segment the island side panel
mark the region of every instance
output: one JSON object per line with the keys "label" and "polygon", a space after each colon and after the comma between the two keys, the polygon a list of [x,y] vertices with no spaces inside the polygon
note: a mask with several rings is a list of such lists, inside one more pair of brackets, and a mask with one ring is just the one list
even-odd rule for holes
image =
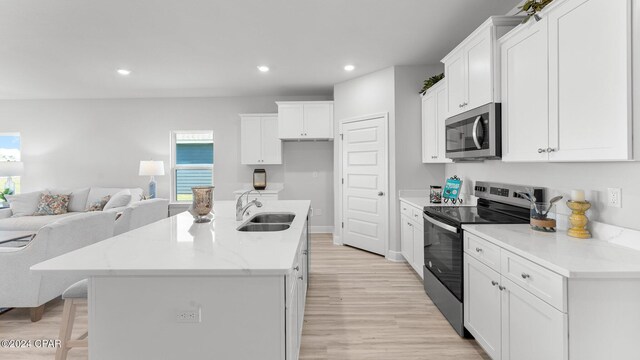
{"label": "island side panel", "polygon": [[[285,360],[285,321],[284,276],[248,276],[176,277],[93,277],[90,282],[89,311],[89,356],[90,360],[189,359]],[[199,313],[200,321],[196,322],[178,318],[178,313]]]}
{"label": "island side panel", "polygon": [[625,360],[638,359],[640,352],[640,343],[637,338],[640,334],[640,279],[633,278],[625,279],[608,278],[604,279],[570,279],[568,283],[569,354],[570,360],[597,360],[608,359]]}

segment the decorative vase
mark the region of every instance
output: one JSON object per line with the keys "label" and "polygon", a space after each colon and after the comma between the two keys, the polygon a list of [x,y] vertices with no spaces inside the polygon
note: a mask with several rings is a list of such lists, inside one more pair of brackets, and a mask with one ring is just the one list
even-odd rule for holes
{"label": "decorative vase", "polygon": [[567,201],[567,206],[573,211],[569,218],[572,227],[568,231],[568,235],[572,237],[583,239],[591,238],[591,234],[586,228],[589,221],[585,213],[592,205],[587,201],[573,201],[569,200],[571,201]]}
{"label": "decorative vase", "polygon": [[210,222],[212,218],[211,214],[213,210],[213,194],[214,186],[199,186],[197,187],[192,187],[193,201],[189,211],[194,217],[194,222],[199,223],[203,223]]}

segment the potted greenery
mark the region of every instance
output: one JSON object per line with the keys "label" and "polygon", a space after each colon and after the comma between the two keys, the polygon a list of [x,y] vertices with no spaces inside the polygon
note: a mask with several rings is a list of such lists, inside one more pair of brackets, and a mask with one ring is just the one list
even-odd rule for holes
{"label": "potted greenery", "polygon": [[428,89],[435,85],[438,82],[444,78],[444,74],[442,72],[441,74],[433,76],[424,81],[423,87],[421,91],[420,92],[421,95],[424,95]]}
{"label": "potted greenery", "polygon": [[525,13],[528,15],[524,18],[523,23],[526,23],[533,16],[536,21],[540,21],[540,17],[536,14],[539,12],[554,0],[526,0],[523,5],[519,7],[520,11],[517,13]]}
{"label": "potted greenery", "polygon": [[0,191],[0,205],[7,202],[5,195],[12,195],[13,193],[13,191],[12,190],[7,188],[2,191]]}

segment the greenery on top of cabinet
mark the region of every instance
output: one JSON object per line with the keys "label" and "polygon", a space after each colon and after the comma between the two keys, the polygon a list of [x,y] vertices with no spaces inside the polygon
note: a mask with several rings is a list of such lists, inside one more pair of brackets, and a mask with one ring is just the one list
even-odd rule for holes
{"label": "greenery on top of cabinet", "polygon": [[444,78],[444,73],[441,73],[441,74],[433,76],[424,81],[423,87],[421,91],[420,92],[421,95],[424,95],[428,89],[435,85],[437,83]]}
{"label": "greenery on top of cabinet", "polygon": [[[526,13],[527,15],[523,21],[525,23],[533,16],[553,1],[554,0],[528,0],[523,3],[523,5],[519,7],[521,10],[517,13]],[[539,18],[535,19],[539,21]]]}

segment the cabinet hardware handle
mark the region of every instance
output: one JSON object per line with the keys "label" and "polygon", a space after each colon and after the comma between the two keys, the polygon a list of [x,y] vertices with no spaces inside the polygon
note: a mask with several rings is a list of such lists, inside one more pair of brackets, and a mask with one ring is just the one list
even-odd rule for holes
{"label": "cabinet hardware handle", "polygon": [[497,281],[491,281],[492,286],[495,286],[499,284]]}
{"label": "cabinet hardware handle", "polygon": [[418,217],[418,215],[416,214],[414,214],[414,217]]}
{"label": "cabinet hardware handle", "polygon": [[525,273],[522,273],[521,276],[524,280],[525,279],[530,278],[530,275]]}
{"label": "cabinet hardware handle", "polygon": [[384,196],[384,192],[380,191],[379,191],[377,195],[380,196]]}
{"label": "cabinet hardware handle", "polygon": [[538,153],[542,153],[546,152],[546,149],[540,148],[538,149]]}
{"label": "cabinet hardware handle", "polygon": [[554,148],[549,147],[545,150],[550,153],[550,152],[554,152],[557,150]]}
{"label": "cabinet hardware handle", "polygon": [[301,276],[297,278],[300,280],[303,280],[303,277]]}
{"label": "cabinet hardware handle", "polygon": [[299,266],[296,266],[294,269],[294,270],[299,271]]}
{"label": "cabinet hardware handle", "polygon": [[308,254],[308,250],[303,250],[303,254],[306,255]]}
{"label": "cabinet hardware handle", "polygon": [[499,287],[500,291],[502,291],[506,289],[506,287],[500,285]]}
{"label": "cabinet hardware handle", "polygon": [[408,222],[408,224],[407,222],[408,226],[414,226],[412,224]]}
{"label": "cabinet hardware handle", "polygon": [[478,253],[483,251],[483,249],[478,247],[474,250],[476,250],[477,253],[478,251]]}

